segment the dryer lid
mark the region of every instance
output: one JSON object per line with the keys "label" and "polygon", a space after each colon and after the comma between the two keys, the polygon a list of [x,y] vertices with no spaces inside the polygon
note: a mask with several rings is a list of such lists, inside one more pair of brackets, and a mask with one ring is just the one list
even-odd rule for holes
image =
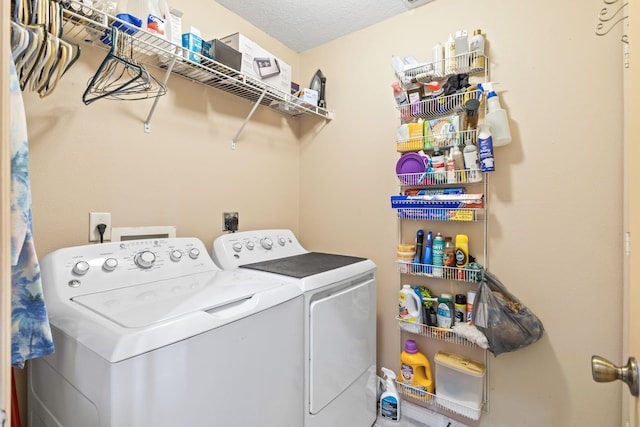
{"label": "dryer lid", "polygon": [[250,298],[257,293],[284,285],[280,282],[258,279],[253,275],[230,272],[209,272],[211,273],[196,274],[168,280],[157,281],[108,291],[86,294],[72,298],[72,301],[125,328],[141,328],[172,319],[194,312],[215,309]]}
{"label": "dryer lid", "polygon": [[317,274],[333,270],[367,260],[364,258],[332,254],[313,252],[303,254],[250,264],[243,265],[240,267],[261,271],[269,272],[300,279]]}

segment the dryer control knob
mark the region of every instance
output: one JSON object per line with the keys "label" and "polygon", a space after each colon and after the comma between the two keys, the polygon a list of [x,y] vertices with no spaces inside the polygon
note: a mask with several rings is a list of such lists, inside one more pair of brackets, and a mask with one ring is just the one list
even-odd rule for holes
{"label": "dryer control knob", "polygon": [[118,262],[116,258],[107,258],[104,262],[102,268],[106,271],[114,271],[118,264]]}
{"label": "dryer control knob", "polygon": [[147,269],[152,267],[156,260],[156,257],[154,253],[150,251],[143,251],[135,255],[134,261],[137,266],[141,268]]}
{"label": "dryer control knob", "polygon": [[278,244],[279,242],[280,246],[284,246],[286,243],[286,241],[284,237],[279,237],[278,240]]}
{"label": "dryer control knob", "polygon": [[255,243],[252,241],[247,241],[246,245],[247,249],[252,250],[255,248]]}
{"label": "dryer control knob", "polygon": [[239,242],[237,242],[233,244],[232,247],[235,252],[240,252],[242,249],[242,244]]}
{"label": "dryer control knob", "polygon": [[183,253],[179,250],[174,250],[170,253],[170,257],[171,261],[175,262],[179,262],[182,258]]}
{"label": "dryer control knob", "polygon": [[199,249],[195,248],[191,248],[189,252],[189,256],[190,258],[195,260],[196,259],[200,256],[200,252]]}
{"label": "dryer control knob", "polygon": [[265,249],[269,250],[272,249],[273,245],[273,241],[269,238],[268,237],[260,240],[261,246]]}
{"label": "dryer control knob", "polygon": [[72,270],[75,274],[79,275],[83,275],[87,273],[89,271],[90,267],[89,263],[85,261],[78,261],[74,266]]}

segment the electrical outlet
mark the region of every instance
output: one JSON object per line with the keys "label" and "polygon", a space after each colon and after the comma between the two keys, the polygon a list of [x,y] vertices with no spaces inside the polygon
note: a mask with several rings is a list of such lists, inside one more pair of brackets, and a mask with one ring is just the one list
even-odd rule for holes
{"label": "electrical outlet", "polygon": [[105,224],[106,228],[103,235],[103,241],[111,241],[111,213],[102,213],[90,212],[89,225],[89,242],[100,242],[100,234],[97,228],[98,224]]}
{"label": "electrical outlet", "polygon": [[223,231],[229,231],[234,232],[238,230],[239,220],[239,216],[238,212],[223,212]]}

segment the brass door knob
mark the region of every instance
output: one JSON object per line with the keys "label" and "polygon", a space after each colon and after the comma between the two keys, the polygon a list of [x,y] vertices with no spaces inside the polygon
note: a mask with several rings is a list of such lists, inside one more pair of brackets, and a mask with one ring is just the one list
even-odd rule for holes
{"label": "brass door knob", "polygon": [[628,365],[619,367],[607,360],[599,356],[593,355],[591,361],[593,379],[597,382],[610,382],[616,380],[620,380],[627,384],[633,396],[638,396],[640,393],[640,388],[638,362],[635,357],[629,357],[627,364]]}

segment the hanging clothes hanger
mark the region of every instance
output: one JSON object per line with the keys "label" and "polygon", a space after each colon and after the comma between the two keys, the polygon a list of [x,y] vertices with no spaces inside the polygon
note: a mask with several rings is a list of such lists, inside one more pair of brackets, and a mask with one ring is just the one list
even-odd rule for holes
{"label": "hanging clothes hanger", "polygon": [[166,93],[166,88],[145,69],[134,61],[133,55],[134,49],[132,36],[112,27],[111,49],[90,81],[82,97],[83,101],[87,105],[99,99],[106,98],[124,100],[138,100],[161,96]]}

